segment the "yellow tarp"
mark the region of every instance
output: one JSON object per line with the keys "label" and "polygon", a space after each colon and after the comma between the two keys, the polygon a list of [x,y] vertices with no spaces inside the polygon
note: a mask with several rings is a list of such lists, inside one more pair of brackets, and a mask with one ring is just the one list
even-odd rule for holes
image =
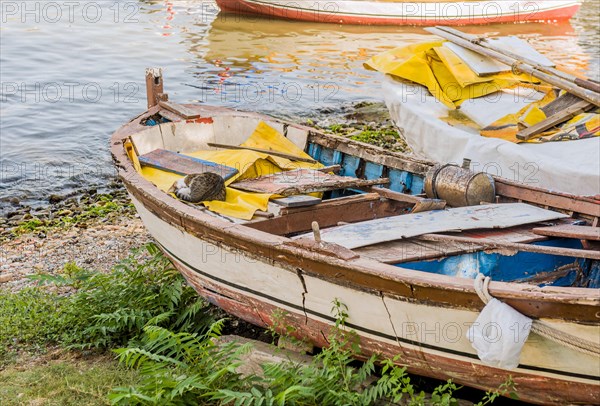
{"label": "yellow tarp", "polygon": [[[524,142],[515,137],[520,128],[518,123],[523,122],[530,126],[532,126],[545,119],[546,117],[540,107],[547,104],[555,99],[554,91],[548,88],[544,97],[540,100],[529,104],[516,113],[507,115],[488,126],[480,130],[480,134],[485,137],[503,139],[510,142],[519,143]],[[533,139],[527,142],[535,142]]]}
{"label": "yellow tarp", "polygon": [[[318,169],[324,165],[293,161],[263,153],[246,150],[220,150],[218,151],[198,151],[184,154],[197,158],[236,168],[239,172],[227,181],[227,186],[237,180],[268,175],[286,170],[302,168]],[[210,210],[225,215],[247,220],[252,218],[256,210],[267,210],[268,201],[273,195],[245,192],[227,187],[226,201],[220,201],[202,202]],[[277,131],[263,122],[260,122],[256,129],[242,145],[271,150],[291,154],[296,156],[309,158],[311,157]],[[141,174],[160,189],[166,192],[181,176],[176,174],[149,167],[142,167]]]}
{"label": "yellow tarp", "polygon": [[[514,114],[508,114],[490,125],[480,130],[482,136],[502,139],[516,143],[524,142],[515,138],[518,131],[526,126],[532,126],[547,118],[541,108],[556,98],[551,86],[540,84],[539,80],[527,74],[517,75],[511,72],[502,73],[480,77],[459,57],[450,49],[443,46],[444,41],[415,44],[390,50],[375,56],[365,63],[366,67],[425,86],[429,92],[451,110],[458,108],[465,100],[481,97],[505,89],[510,89],[516,87],[530,87],[545,94],[544,99],[530,104]],[[587,113],[576,117],[562,126],[543,133],[528,141],[532,143],[580,139],[600,135],[597,123],[600,121],[597,114]]]}
{"label": "yellow tarp", "polygon": [[508,88],[524,82],[539,83],[536,79],[526,75],[516,75],[510,72],[480,77],[464,63],[449,49],[442,46],[445,41],[438,41],[411,45],[390,50],[375,56],[365,63],[366,67],[407,80],[420,84],[428,88],[431,94],[451,109],[456,109],[464,100],[484,96],[500,90],[504,88]]}

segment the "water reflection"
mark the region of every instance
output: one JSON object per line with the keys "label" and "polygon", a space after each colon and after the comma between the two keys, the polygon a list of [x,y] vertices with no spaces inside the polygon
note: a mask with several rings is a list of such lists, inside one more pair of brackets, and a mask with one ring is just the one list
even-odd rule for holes
{"label": "water reflection", "polygon": [[[213,21],[206,37],[189,30],[183,37],[192,56],[194,82],[188,84],[197,87],[199,100],[209,103],[259,111],[286,117],[300,117],[313,114],[316,109],[359,100],[379,100],[379,74],[365,70],[362,63],[371,56],[391,48],[426,40],[432,36],[418,27],[377,27],[343,26],[298,22],[284,22],[277,20],[227,15],[220,15]],[[530,41],[535,45],[572,69],[586,70],[589,57],[578,44],[573,26],[567,22],[557,24],[544,24],[498,25],[465,27],[468,33],[491,35],[517,35]]]}

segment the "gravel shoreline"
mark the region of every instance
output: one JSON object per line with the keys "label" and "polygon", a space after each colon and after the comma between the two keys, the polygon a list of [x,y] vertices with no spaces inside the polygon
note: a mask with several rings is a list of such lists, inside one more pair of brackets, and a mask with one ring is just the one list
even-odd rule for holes
{"label": "gravel shoreline", "polygon": [[55,196],[48,207],[36,210],[26,206],[16,208],[5,218],[0,219],[0,287],[14,291],[36,284],[27,277],[39,273],[55,274],[63,269],[67,263],[74,263],[78,266],[106,273],[116,264],[129,255],[131,249],[136,248],[152,240],[135,211],[123,186],[117,182],[113,182],[108,193],[99,194],[94,190],[81,191],[76,195],[65,198]]}

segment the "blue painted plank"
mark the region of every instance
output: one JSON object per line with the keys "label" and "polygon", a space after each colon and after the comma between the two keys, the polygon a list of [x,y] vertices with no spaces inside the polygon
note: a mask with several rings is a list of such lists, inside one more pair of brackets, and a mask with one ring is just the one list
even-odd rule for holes
{"label": "blue painted plank", "polygon": [[313,143],[308,144],[308,149],[307,153],[314,159],[318,161],[320,161],[320,159],[322,148],[320,145]]}
{"label": "blue painted plank", "polygon": [[391,169],[388,175],[390,182],[389,189],[397,192],[404,193],[406,192],[408,188],[407,186],[409,174],[408,172],[395,169]]}
{"label": "blue painted plank", "polygon": [[329,148],[322,148],[320,153],[319,162],[326,166],[330,166],[335,164],[334,159],[334,150]]}
{"label": "blue painted plank", "polygon": [[383,167],[382,165],[370,162],[367,161],[365,165],[365,170],[364,175],[367,180],[376,179],[378,179],[382,177],[383,171]]}
{"label": "blue painted plank", "polygon": [[594,260],[592,260],[590,266],[590,270],[589,270],[587,279],[589,282],[588,281],[587,287],[592,288],[600,288],[600,261]]}
{"label": "blue painted plank", "polygon": [[424,178],[418,175],[414,174],[412,176],[411,194],[416,195],[420,194],[424,192]]}
{"label": "blue painted plank", "polygon": [[341,164],[341,168],[340,175],[342,176],[346,176],[357,177],[356,173],[360,164],[360,159],[354,156],[349,155],[345,155]]}
{"label": "blue painted plank", "polygon": [[151,167],[181,175],[195,174],[207,172],[213,172],[219,174],[225,181],[238,173],[237,169],[227,166],[177,153],[163,149],[157,149],[138,157],[141,165]]}
{"label": "blue painted plank", "polygon": [[342,163],[344,155],[342,152],[336,150],[333,154],[333,164],[337,165]]}

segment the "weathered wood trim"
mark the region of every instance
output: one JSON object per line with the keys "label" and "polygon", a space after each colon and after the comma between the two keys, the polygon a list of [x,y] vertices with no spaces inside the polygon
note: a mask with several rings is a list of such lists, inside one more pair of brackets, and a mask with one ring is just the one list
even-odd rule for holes
{"label": "weathered wood trim", "polygon": [[[406,262],[421,261],[441,258],[452,255],[458,255],[477,252],[484,250],[484,246],[474,243],[461,243],[452,241],[436,242],[423,241],[418,239],[407,239],[395,241],[387,242],[355,249],[361,255],[375,259],[379,258],[380,261],[390,264],[398,264]],[[477,231],[469,230],[462,232],[461,236],[477,238],[485,238],[497,241],[512,242],[523,243],[523,244],[548,240],[545,237],[533,234],[530,230],[530,225],[525,226],[519,226],[508,229],[502,229]]]}
{"label": "weathered wood trim", "polygon": [[321,146],[339,151],[343,153],[355,156],[359,158],[396,169],[416,173],[424,176],[427,171],[433,166],[433,162],[418,159],[403,154],[390,151],[368,144],[336,136],[323,134],[311,130],[309,133],[308,142],[312,142]]}
{"label": "weathered wood trim", "polygon": [[183,105],[168,101],[159,101],[159,106],[169,111],[178,115],[187,120],[194,119],[200,117],[198,113],[191,109]]}
{"label": "weathered wood trim", "polygon": [[414,204],[412,211],[412,213],[416,213],[424,211],[437,210],[443,210],[446,206],[446,201],[439,199],[432,199],[411,195],[390,190],[390,189],[379,187],[364,188],[364,189],[374,193],[376,193],[385,198],[392,200]]}
{"label": "weathered wood trim", "polygon": [[487,250],[491,249],[498,250],[511,250],[523,252],[537,253],[550,255],[565,256],[576,258],[583,258],[595,260],[600,260],[600,251],[556,247],[544,246],[540,246],[518,243],[498,241],[487,239],[475,238],[436,234],[424,234],[415,238],[426,241],[441,242],[455,242],[467,244],[476,244],[481,246]]}
{"label": "weathered wood trim", "polygon": [[581,196],[575,196],[546,190],[530,186],[520,184],[501,178],[495,178],[496,193],[502,197],[525,202],[540,206],[546,206],[556,208],[575,213],[579,213],[594,217],[600,217],[600,200]]}
{"label": "weathered wood trim", "polygon": [[556,226],[533,228],[533,233],[545,236],[568,238],[584,240],[600,241],[600,227],[569,225],[560,225]]}

